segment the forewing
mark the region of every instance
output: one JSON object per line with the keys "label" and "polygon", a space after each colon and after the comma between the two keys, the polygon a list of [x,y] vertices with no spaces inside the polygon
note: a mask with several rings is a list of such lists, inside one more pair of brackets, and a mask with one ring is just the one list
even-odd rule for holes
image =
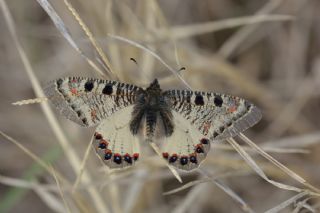
{"label": "forewing", "polygon": [[174,122],[174,131],[170,136],[166,137],[159,143],[161,147],[162,151],[163,158],[166,159],[169,164],[183,170],[191,170],[197,168],[207,155],[207,153],[210,149],[210,143],[209,139],[205,137],[198,131],[183,117],[178,112],[173,112]]}
{"label": "forewing", "polygon": [[251,103],[244,99],[238,97],[216,93],[204,92],[196,92],[185,90],[172,90],[164,92],[164,94],[169,100],[172,109],[180,114],[205,136],[212,140],[220,140],[235,136],[257,123],[261,118],[261,113],[259,109]]}
{"label": "forewing", "polygon": [[133,85],[122,83],[115,81],[74,77],[68,77],[66,78],[62,78],[55,81],[51,82],[45,87],[44,91],[46,95],[60,112],[67,118],[83,126],[92,126],[97,124],[117,111],[133,104],[135,100],[137,92],[141,89]]}
{"label": "forewing", "polygon": [[98,154],[108,167],[113,168],[123,168],[133,166],[139,158],[140,151],[139,148],[139,140],[137,136],[132,134],[129,126],[131,115],[133,108],[134,107],[130,106],[117,112],[102,122],[97,128],[94,137],[94,146]]}

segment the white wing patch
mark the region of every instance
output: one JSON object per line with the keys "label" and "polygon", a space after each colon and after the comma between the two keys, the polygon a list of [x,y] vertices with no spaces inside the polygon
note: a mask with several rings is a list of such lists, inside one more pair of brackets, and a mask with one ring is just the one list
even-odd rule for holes
{"label": "white wing patch", "polygon": [[97,128],[95,134],[94,146],[98,154],[105,163],[111,168],[123,168],[133,166],[139,158],[139,138],[135,135],[132,134],[129,128],[129,124],[131,117],[133,106],[131,106],[117,112],[101,123]]}
{"label": "white wing patch", "polygon": [[164,140],[158,143],[161,143],[163,157],[167,160],[169,164],[174,166],[180,169],[187,170],[191,170],[198,167],[205,158],[207,153],[210,149],[210,141],[196,129],[191,125],[189,121],[184,118],[177,112],[173,112],[174,122],[175,129],[172,135],[168,137],[164,138]]}

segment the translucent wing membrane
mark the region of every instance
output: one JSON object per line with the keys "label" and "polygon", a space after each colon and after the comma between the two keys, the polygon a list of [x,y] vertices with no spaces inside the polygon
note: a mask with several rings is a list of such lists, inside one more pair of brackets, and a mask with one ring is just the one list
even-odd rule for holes
{"label": "translucent wing membrane", "polygon": [[220,140],[236,136],[236,135],[257,123],[261,118],[260,110],[255,106],[249,102],[241,98],[222,94],[206,92],[196,92],[184,90],[170,90],[163,93],[170,100],[172,109],[180,114],[204,136],[212,140]]}
{"label": "translucent wing membrane", "polygon": [[74,77],[69,77],[67,78],[62,78],[52,82],[47,85],[44,90],[45,94],[62,114],[69,119],[83,126],[92,126],[97,124],[117,111],[133,104],[136,98],[136,94],[141,88],[133,85],[112,81],[97,79],[93,79]]}
{"label": "translucent wing membrane", "polygon": [[209,139],[204,136],[196,129],[183,117],[178,112],[173,112],[174,122],[175,128],[171,136],[164,138],[164,140],[160,142],[161,144],[163,158],[167,160],[169,164],[174,166],[180,169],[187,170],[191,170],[198,167],[205,158],[207,153],[210,149],[210,143]]}
{"label": "translucent wing membrane", "polygon": [[102,122],[97,128],[94,137],[94,146],[98,154],[108,167],[113,168],[123,168],[133,166],[139,158],[140,151],[139,150],[139,140],[137,136],[132,134],[130,130],[130,120],[133,107],[131,106],[117,112],[113,115],[107,119]]}

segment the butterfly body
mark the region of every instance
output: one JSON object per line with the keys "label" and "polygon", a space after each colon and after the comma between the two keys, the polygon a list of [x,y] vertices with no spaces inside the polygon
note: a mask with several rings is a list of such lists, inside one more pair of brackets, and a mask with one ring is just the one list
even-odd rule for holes
{"label": "butterfly body", "polygon": [[157,143],[160,147],[164,158],[170,164],[180,169],[191,170],[198,167],[205,158],[210,148],[210,141],[220,140],[235,136],[241,132],[252,126],[260,120],[261,114],[258,108],[244,99],[233,96],[209,92],[200,92],[188,90],[162,90],[156,79],[145,89],[136,86],[115,81],[74,77],[59,79],[48,84],[44,91],[47,96],[60,112],[69,119],[85,127],[98,125],[94,138],[94,145],[99,156],[111,168],[122,168],[132,166],[140,157],[140,144],[146,141]]}
{"label": "butterfly body", "polygon": [[[167,97],[163,95],[159,84],[157,80],[155,79],[146,90],[141,90],[137,97],[132,114],[132,119],[130,123],[130,129],[133,134],[137,134],[140,126],[145,123],[146,136],[150,141],[154,136],[154,134],[157,128],[163,128],[165,136],[169,136],[172,134],[174,126],[172,119],[171,106],[170,101]],[[160,118],[160,122],[156,122],[159,120]]]}

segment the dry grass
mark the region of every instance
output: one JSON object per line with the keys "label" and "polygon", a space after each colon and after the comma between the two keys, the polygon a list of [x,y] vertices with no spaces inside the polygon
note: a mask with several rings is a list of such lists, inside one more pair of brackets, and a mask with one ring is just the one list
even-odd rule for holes
{"label": "dry grass", "polygon": [[[320,68],[318,55],[320,32],[316,25],[320,21],[316,14],[320,6],[318,0],[272,0],[267,2],[227,0],[181,1],[144,0],[128,1],[51,1],[41,0],[30,2],[0,0],[2,36],[0,41],[1,83],[0,123],[1,189],[0,212],[21,212],[31,208],[35,212],[198,212],[318,212],[320,205],[319,198],[320,194],[319,145],[319,76]],[[84,130],[52,112],[42,92],[41,84],[61,76],[96,76],[102,78],[115,79],[144,86],[157,76],[163,88],[189,88],[208,91],[217,91],[245,97],[263,109],[264,119],[255,127],[246,132],[251,139],[242,134],[238,138],[214,144],[205,163],[196,171],[190,173],[178,172],[164,163],[154,154],[144,159],[136,167],[122,171],[111,171],[104,167],[88,145],[93,129]],[[42,114],[39,107],[29,103],[41,103]],[[26,99],[15,104],[20,106],[14,106],[10,103]],[[129,58],[133,58],[139,63],[135,64]],[[25,100],[34,97],[38,99]]]}

